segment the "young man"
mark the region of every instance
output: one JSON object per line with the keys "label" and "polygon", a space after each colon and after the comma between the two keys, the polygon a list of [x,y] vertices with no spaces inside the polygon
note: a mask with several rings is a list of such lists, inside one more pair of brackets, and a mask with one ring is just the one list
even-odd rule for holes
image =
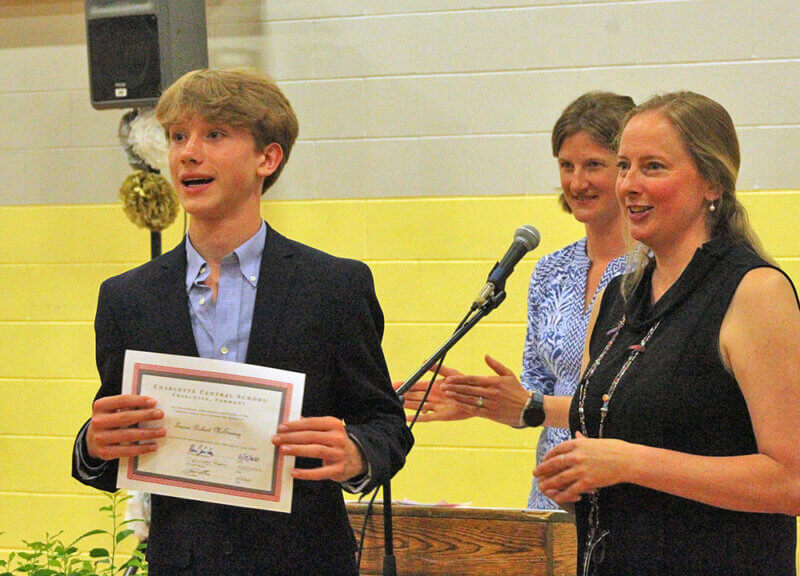
{"label": "young man", "polygon": [[124,354],[129,349],[231,360],[306,373],[302,419],[282,425],[272,442],[284,453],[297,456],[292,514],[254,510],[154,495],[147,554],[150,576],[227,575],[356,575],[355,544],[340,490],[365,491],[392,477],[402,466],[413,441],[391,385],[381,347],[383,318],[369,270],[363,263],[336,258],[283,237],[261,220],[260,195],[274,183],[288,158],[298,131],[297,119],[284,95],[269,78],[251,68],[191,71],[163,93],[155,112],[168,133],[170,170],[181,204],[191,216],[188,237],[175,249],[142,266],[105,281],[101,287],[95,325],[101,386],[93,406],[93,415],[76,437],[72,475],[83,483],[105,490],[115,490],[118,458],[143,454],[156,449],[154,443],[139,443],[166,435],[163,427],[139,428],[136,424],[164,417],[152,398],[120,394]]}

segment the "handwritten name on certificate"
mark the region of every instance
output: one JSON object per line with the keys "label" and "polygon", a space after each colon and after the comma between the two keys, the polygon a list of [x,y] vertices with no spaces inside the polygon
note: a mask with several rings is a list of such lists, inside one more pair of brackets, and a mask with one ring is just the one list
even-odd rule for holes
{"label": "handwritten name on certificate", "polygon": [[217,360],[128,350],[125,357],[122,393],[154,397],[164,414],[163,420],[147,423],[151,427],[166,427],[166,436],[157,440],[158,450],[138,457],[120,459],[117,487],[177,497],[283,512],[291,512],[293,480],[290,474],[296,458],[280,454],[271,441],[280,423],[300,418],[305,379],[304,374],[258,366]]}

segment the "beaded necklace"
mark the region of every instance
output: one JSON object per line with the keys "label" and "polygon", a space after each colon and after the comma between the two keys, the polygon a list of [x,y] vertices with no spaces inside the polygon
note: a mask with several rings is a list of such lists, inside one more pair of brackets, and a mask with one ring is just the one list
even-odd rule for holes
{"label": "beaded necklace", "polygon": [[[593,559],[599,562],[597,558],[593,556],[602,554],[602,548],[597,552],[601,540],[608,534],[608,530],[599,531],[599,489],[595,489],[590,496],[589,528],[586,547],[584,552],[583,573],[588,574]],[[598,438],[603,438],[603,430],[611,399],[621,379],[636,358],[645,351],[645,347],[662,320],[658,320],[649,330],[638,344],[634,344],[629,347],[631,351],[627,359],[613,380],[608,390],[602,397],[603,402],[600,411],[600,421],[598,431]],[[578,394],[579,398],[578,412],[583,435],[589,437],[585,419],[585,402],[589,380],[614,343],[627,320],[624,314],[615,327],[609,332],[613,334],[595,361],[580,381]]]}

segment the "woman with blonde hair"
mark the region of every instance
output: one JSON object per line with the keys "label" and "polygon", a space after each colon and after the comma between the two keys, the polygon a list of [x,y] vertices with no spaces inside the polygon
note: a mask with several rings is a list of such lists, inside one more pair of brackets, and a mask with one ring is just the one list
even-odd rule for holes
{"label": "woman with blonde hair", "polygon": [[792,281],[764,256],[735,192],[740,153],[733,122],[721,104],[691,91],[657,96],[636,108],[627,119],[620,137],[617,193],[631,237],[645,247],[633,273],[610,282],[592,316],[584,360],[584,372],[570,408],[570,427],[576,438],[554,447],[534,472],[541,490],[560,504],[576,503],[580,575],[623,575],[697,574],[767,576],[795,574],[796,518],[800,510],[800,310]]}

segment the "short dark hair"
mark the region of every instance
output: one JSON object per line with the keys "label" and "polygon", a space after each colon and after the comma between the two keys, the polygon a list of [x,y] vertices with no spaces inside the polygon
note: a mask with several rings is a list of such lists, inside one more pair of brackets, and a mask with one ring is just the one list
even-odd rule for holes
{"label": "short dark hair", "polygon": [[[552,131],[551,142],[553,156],[557,157],[565,139],[581,132],[585,132],[598,144],[612,151],[616,151],[618,134],[622,125],[622,121],[635,104],[631,97],[608,92],[596,91],[591,91],[580,96],[566,107],[556,122]],[[559,198],[559,202],[562,208],[569,213],[572,213],[562,193]]]}

